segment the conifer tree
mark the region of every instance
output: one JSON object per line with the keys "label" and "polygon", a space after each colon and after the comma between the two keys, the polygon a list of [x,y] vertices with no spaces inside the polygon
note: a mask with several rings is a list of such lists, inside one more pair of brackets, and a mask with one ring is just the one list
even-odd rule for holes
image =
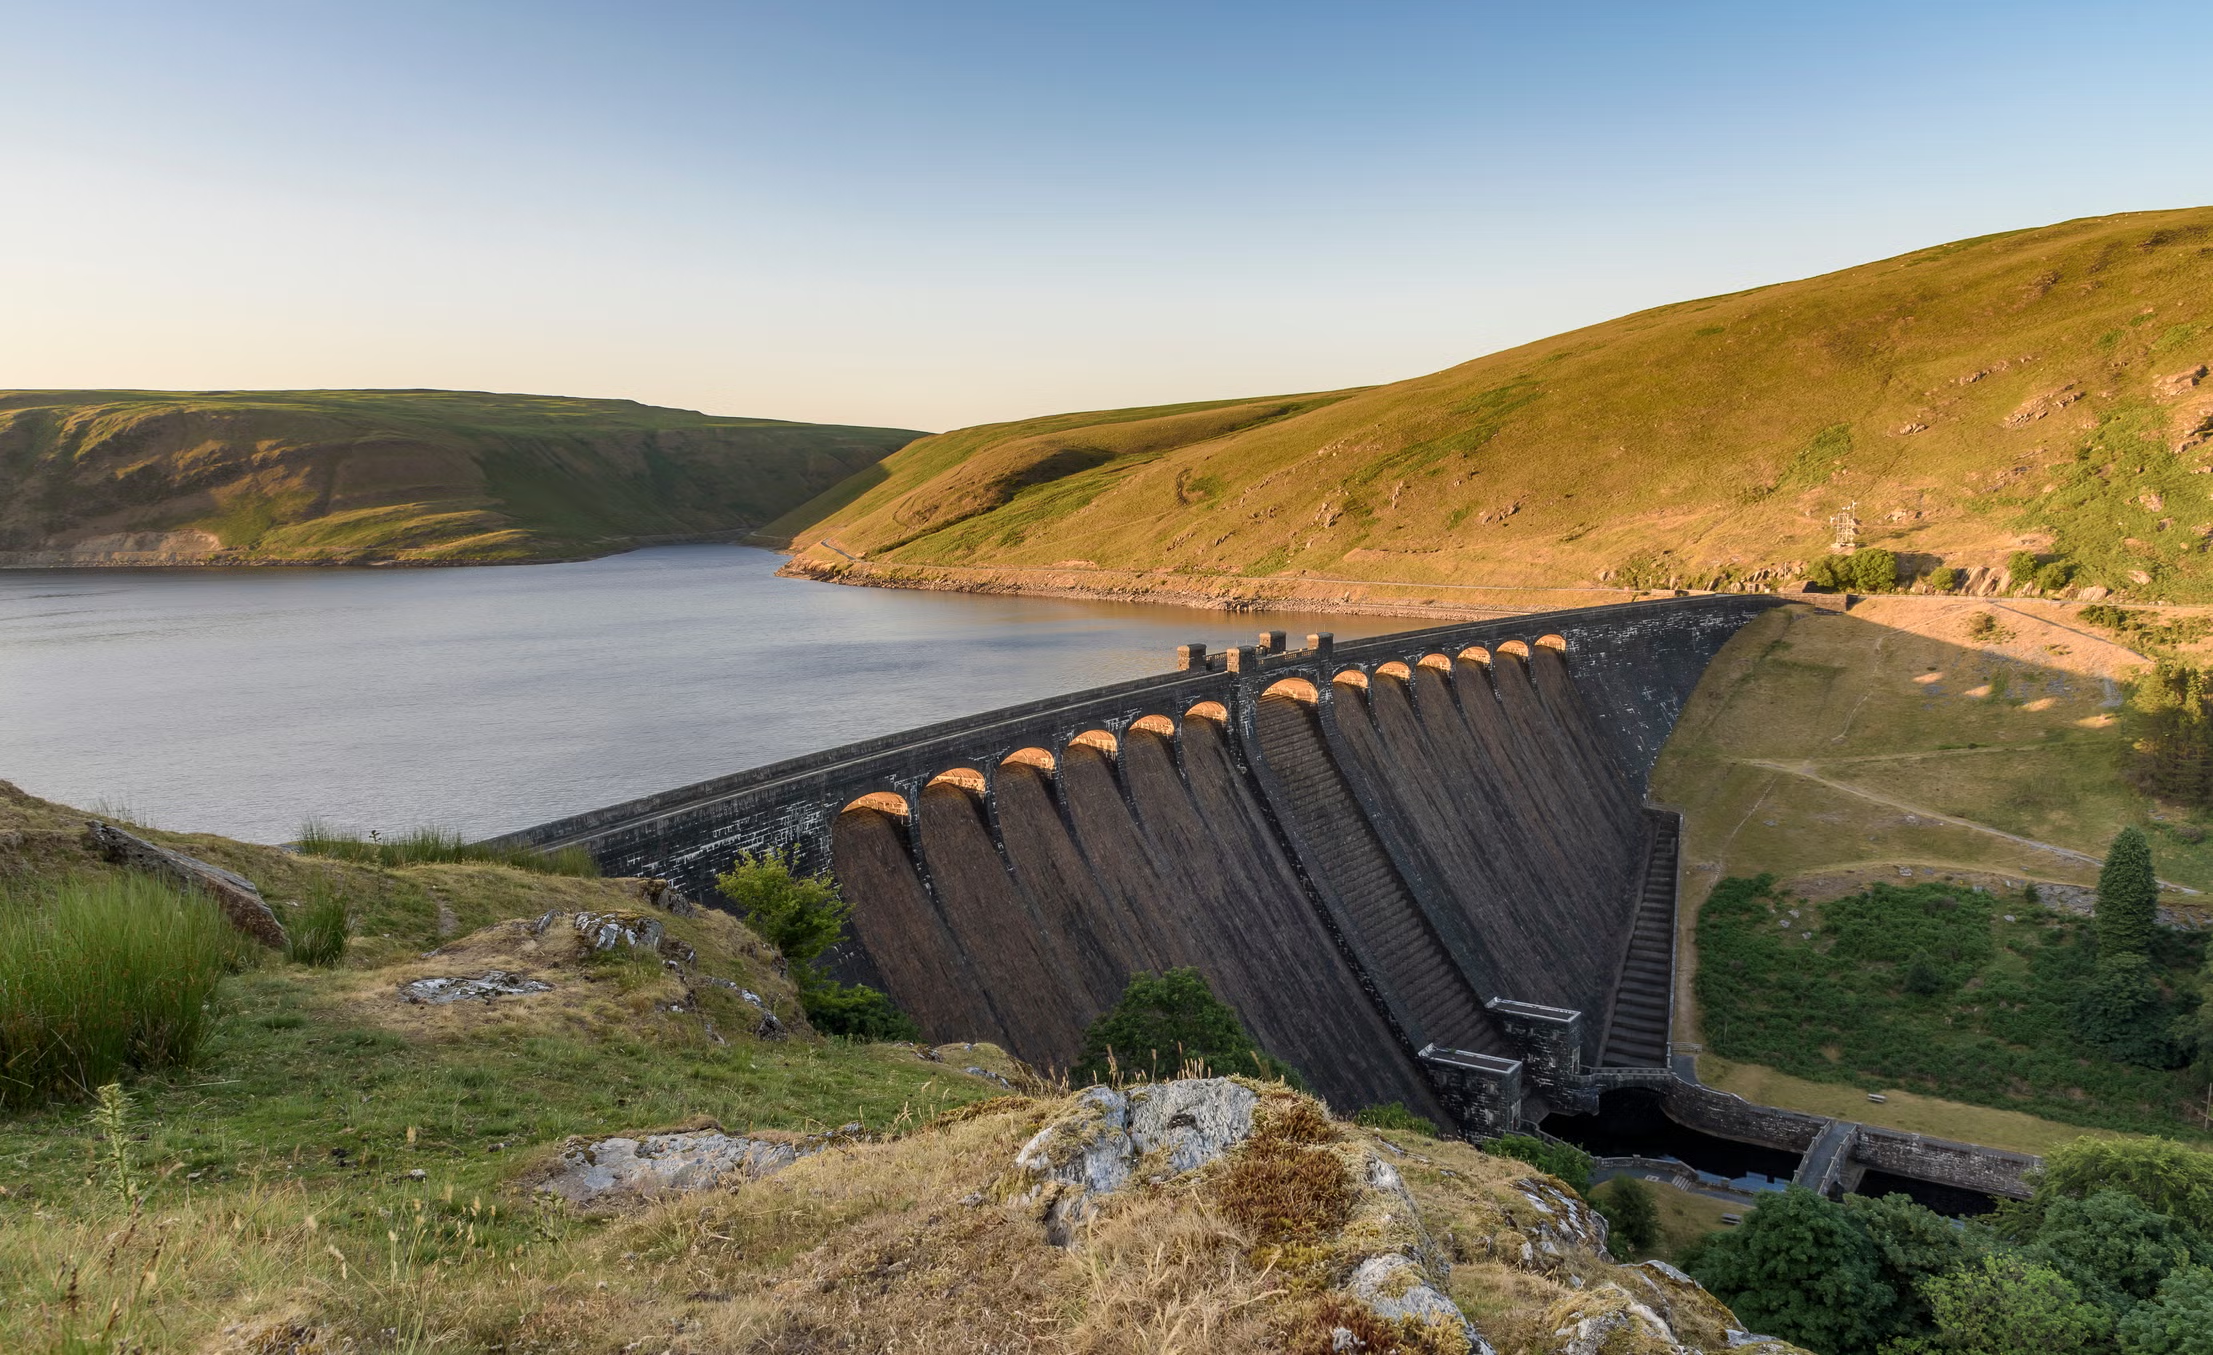
{"label": "conifer tree", "polygon": [[2099,878],[2096,897],[2095,920],[2101,962],[2109,963],[2123,955],[2145,955],[2151,946],[2156,914],[2157,885],[2148,841],[2136,827],[2124,827],[2111,844]]}

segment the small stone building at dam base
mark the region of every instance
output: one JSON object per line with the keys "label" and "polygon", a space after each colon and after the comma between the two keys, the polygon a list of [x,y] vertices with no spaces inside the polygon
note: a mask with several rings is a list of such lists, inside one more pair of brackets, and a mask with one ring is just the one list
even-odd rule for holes
{"label": "small stone building at dam base", "polygon": [[[935,1040],[990,1039],[1042,1068],[1073,1064],[1089,1027],[1137,972],[1196,967],[1260,1042],[1341,1111],[1391,1101],[1477,1137],[1509,1132],[1558,1111],[1595,1112],[1608,1089],[1644,1087],[1664,1095],[1669,1116],[1705,1131],[1797,1152],[1831,1186],[1850,1175],[1849,1153],[1817,1118],[1767,1111],[1688,1082],[1670,1062],[1679,816],[1644,799],[1650,769],[1705,668],[1738,627],[1782,598],[1722,593],[1441,626],[1347,643],[1275,633],[1221,655],[1188,645],[1171,672],[886,736],[544,824],[501,840],[544,847],[585,846],[608,874],[663,876],[703,900],[739,852],[793,851],[802,870],[833,869],[852,908],[852,939],[834,955],[837,975],[884,989]],[[1940,1151],[1933,1179],[2013,1195],[2029,1158],[1962,1172]]]}

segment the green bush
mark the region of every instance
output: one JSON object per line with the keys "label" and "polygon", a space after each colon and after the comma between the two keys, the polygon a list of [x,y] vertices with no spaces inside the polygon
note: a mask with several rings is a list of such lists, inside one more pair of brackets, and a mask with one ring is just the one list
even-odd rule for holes
{"label": "green bush", "polygon": [[1480,1146],[1484,1152],[1523,1161],[1560,1179],[1581,1195],[1589,1192],[1593,1161],[1590,1155],[1570,1144],[1555,1142],[1524,1135],[1506,1135],[1484,1141]]}
{"label": "green bush", "polygon": [[2047,1153],[2028,1210],[2029,1221],[2038,1224],[2053,1205],[2064,1199],[2084,1199],[2101,1190],[2118,1190],[2131,1196],[2153,1211],[2173,1218],[2199,1236],[2213,1240],[2213,1153],[2195,1150],[2166,1138],[2118,1139],[2082,1137]]}
{"label": "green bush", "polygon": [[1233,1009],[1214,995],[1203,975],[1196,968],[1174,968],[1158,974],[1135,974],[1116,1005],[1090,1025],[1081,1057],[1070,1074],[1077,1085],[1114,1081],[1158,1081],[1176,1077],[1184,1066],[1198,1063],[1215,1075],[1239,1074],[1283,1081],[1302,1090],[1305,1085],[1296,1070],[1258,1048]]}
{"label": "green bush", "polygon": [[2010,582],[2015,586],[2034,585],[2042,564],[2036,553],[2018,550],[2009,556],[2006,567]]}
{"label": "green bush", "polygon": [[1882,1260],[1868,1232],[1842,1207],[1799,1185],[1763,1198],[1735,1230],[1708,1236],[1684,1262],[1689,1273],[1731,1308],[1747,1327],[1829,1355],[1870,1355],[1897,1327],[1898,1294],[1882,1277]]}
{"label": "green bush", "polygon": [[1395,1101],[1364,1107],[1354,1114],[1354,1123],[1376,1129],[1417,1133],[1433,1138],[1440,1137],[1438,1126],[1432,1121],[1411,1111],[1402,1102]]}
{"label": "green bush", "polygon": [[861,1041],[894,1041],[919,1040],[922,1034],[918,1025],[892,1002],[886,994],[865,985],[849,985],[822,978],[802,989],[802,1006],[812,1027],[824,1034]]}
{"label": "green bush", "polygon": [[1959,586],[1960,572],[1949,566],[1940,566],[1929,572],[1926,580],[1930,588],[1939,592],[1952,592]]}
{"label": "green bush", "polygon": [[2034,1260],[2061,1273],[2088,1299],[2116,1309],[2151,1298],[2171,1272],[2196,1262],[2213,1262],[2208,1244],[2167,1214],[2155,1211],[2128,1193],[2108,1187],[2081,1198],[2062,1198],[2051,1203],[2029,1253]]}
{"label": "green bush", "polygon": [[2194,664],[2163,658],[2135,682],[2130,705],[2143,716],[2144,736],[2137,745],[2142,755],[2141,773],[2147,789],[2159,797],[2198,806],[2213,805],[2213,673]]}
{"label": "green bush", "polygon": [[2176,1270],[2161,1284],[2154,1301],[2136,1305],[2121,1318],[2116,1333],[2122,1355],[2213,1355],[2213,1269],[2200,1266]]}
{"label": "green bush", "polygon": [[1854,592],[1877,593],[1893,591],[1898,585],[1899,563],[1894,552],[1878,547],[1869,547],[1855,552],[1848,560],[1850,585]]}
{"label": "green bush", "polygon": [[817,962],[822,953],[842,939],[851,910],[828,875],[796,875],[787,856],[747,854],[716,879],[719,891],[734,904],[747,924],[784,955],[810,1024],[823,1033],[863,1040],[918,1039],[921,1029],[884,994],[865,985],[843,985],[822,972]]}
{"label": "green bush", "polygon": [[1934,1312],[1935,1339],[1904,1346],[1900,1355],[1943,1352],[1950,1355],[2082,1355],[2104,1349],[2112,1315],[2101,1306],[2083,1300],[2077,1288],[2057,1272],[2018,1255],[1994,1255],[1929,1281],[1924,1291]]}
{"label": "green bush", "polygon": [[1872,593],[1893,591],[1898,585],[1898,559],[1893,551],[1870,547],[1845,555],[1830,555],[1819,558],[1808,569],[1809,581],[1826,588],[1849,592]]}
{"label": "green bush", "polygon": [[86,1097],[128,1069],[157,1070],[187,1066],[199,1053],[214,1020],[209,1004],[223,975],[240,953],[237,935],[212,900],[136,874],[63,880],[44,892],[0,894],[0,1103],[29,1106],[54,1097]]}
{"label": "green bush", "polygon": [[286,929],[286,956],[294,962],[315,967],[335,967],[342,959],[353,925],[347,900],[325,878],[318,876],[311,879],[308,897],[299,911],[290,919]]}
{"label": "green bush", "polygon": [[2154,977],[2150,961],[2143,955],[2125,953],[2100,959],[2096,971],[2080,993],[2074,1011],[2074,1034],[2116,1060],[2149,1068],[2174,1068],[2184,1061],[2172,1037],[2176,1013]]}
{"label": "green bush", "polygon": [[2057,592],[2068,587],[2075,577],[2078,568],[2073,561],[2062,559],[2047,563],[2035,572],[2034,581],[2039,590],[2046,592]]}
{"label": "green bush", "polygon": [[305,822],[294,845],[303,854],[385,867],[446,863],[480,863],[504,865],[541,873],[590,878],[598,875],[597,865],[582,847],[566,847],[547,852],[525,847],[505,847],[466,842],[457,831],[425,826],[388,838],[373,829],[366,834],[338,829],[317,818]]}
{"label": "green bush", "polygon": [[1653,1192],[1645,1182],[1633,1176],[1620,1176],[1609,1181],[1591,1196],[1592,1205],[1607,1220],[1609,1227],[1608,1249],[1617,1257],[1625,1260],[1645,1255],[1654,1247],[1660,1236],[1660,1215]]}

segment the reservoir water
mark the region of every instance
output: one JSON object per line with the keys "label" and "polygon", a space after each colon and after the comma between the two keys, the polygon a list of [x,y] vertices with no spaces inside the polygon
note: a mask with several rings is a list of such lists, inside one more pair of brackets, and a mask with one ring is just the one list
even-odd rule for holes
{"label": "reservoir water", "polygon": [[480,836],[932,721],[1170,669],[1178,642],[1249,643],[1258,629],[1329,630],[1348,640],[1420,624],[1400,618],[1254,613],[856,588],[776,577],[778,554],[735,546],[672,546],[571,564],[434,569],[0,571],[0,776],[35,794],[88,808],[102,804],[158,826],[272,842],[291,838],[309,815],[365,830],[437,825]]}

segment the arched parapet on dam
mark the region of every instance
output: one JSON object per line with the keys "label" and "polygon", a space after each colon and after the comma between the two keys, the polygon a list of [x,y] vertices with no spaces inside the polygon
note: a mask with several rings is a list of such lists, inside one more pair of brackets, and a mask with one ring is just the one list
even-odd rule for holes
{"label": "arched parapet on dam", "polygon": [[1501,998],[1584,1012],[1585,1063],[1650,1049],[1650,1038],[1607,1040],[1651,835],[1641,796],[1652,763],[1702,670],[1727,637],[1775,597],[1716,595],[1449,625],[1344,643],[1318,633],[1296,648],[1279,632],[1221,654],[1186,645],[1174,671],[895,733],[509,834],[508,844],[587,847],[608,874],[661,876],[711,900],[714,876],[742,851],[791,851],[801,869],[834,869],[854,907],[853,941],[835,957],[842,975],[882,985],[937,1039],[989,1038],[1040,1064],[1070,1063],[1085,1029],[1136,971],[1190,964],[1241,1012],[1265,1045],[1341,1106],[1393,1099],[1444,1114],[1416,1053],[1427,1044],[1496,1058],[1512,1052],[1485,1005]]}

